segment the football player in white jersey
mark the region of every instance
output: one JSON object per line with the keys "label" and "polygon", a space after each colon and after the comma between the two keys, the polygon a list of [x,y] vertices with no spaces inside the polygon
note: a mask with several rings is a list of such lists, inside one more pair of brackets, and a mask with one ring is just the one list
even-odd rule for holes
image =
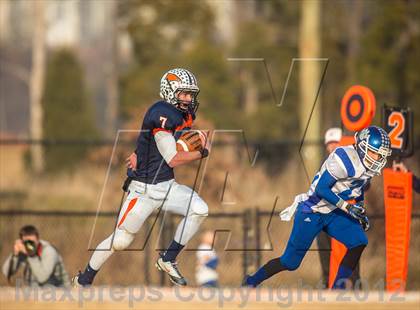
{"label": "football player in white jersey", "polygon": [[364,187],[373,176],[380,174],[387,161],[387,157],[391,155],[390,142],[388,135],[381,127],[371,126],[362,130],[355,135],[355,145],[339,147],[329,155],[314,178],[308,192],[297,196],[293,205],[281,213],[282,218],[290,217],[295,213],[293,228],[283,255],[273,259],[257,270],[255,274],[246,276],[243,282],[244,286],[256,287],[263,281],[281,271],[297,269],[315,237],[322,231],[344,244],[348,249],[340,265],[333,285],[333,289],[344,289],[347,280],[351,275],[361,256],[362,252],[368,243],[367,237],[365,233],[369,228],[369,222],[363,205],[364,197]]}

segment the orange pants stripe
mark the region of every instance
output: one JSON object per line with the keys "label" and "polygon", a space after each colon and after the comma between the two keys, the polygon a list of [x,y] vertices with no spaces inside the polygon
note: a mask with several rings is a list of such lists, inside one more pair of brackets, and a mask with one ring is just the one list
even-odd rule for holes
{"label": "orange pants stripe", "polygon": [[120,226],[124,221],[126,217],[131,210],[134,206],[136,203],[138,199],[139,198],[135,198],[130,201],[128,206],[122,217],[117,226],[117,227],[121,227]]}

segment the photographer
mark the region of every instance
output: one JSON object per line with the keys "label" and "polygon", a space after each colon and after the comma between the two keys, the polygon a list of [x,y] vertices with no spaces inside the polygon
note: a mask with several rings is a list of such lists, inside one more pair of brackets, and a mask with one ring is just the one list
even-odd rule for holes
{"label": "photographer", "polygon": [[22,266],[23,270],[23,279],[25,285],[36,286],[48,285],[59,286],[69,286],[69,281],[68,276],[65,270],[62,258],[57,251],[49,242],[39,239],[39,234],[36,228],[30,224],[22,227],[19,233],[20,238],[15,241],[14,246],[13,253],[8,256],[2,267],[2,271],[10,283],[11,277],[17,273]]}

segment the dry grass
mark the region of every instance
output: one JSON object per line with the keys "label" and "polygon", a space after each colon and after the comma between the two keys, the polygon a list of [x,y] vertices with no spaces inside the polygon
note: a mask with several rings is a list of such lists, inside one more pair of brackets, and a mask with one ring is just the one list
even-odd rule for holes
{"label": "dry grass", "polygon": [[[124,156],[130,152],[126,146],[118,146],[111,170],[107,173],[108,163],[112,149],[106,146],[89,155],[88,160],[72,173],[64,173],[57,175],[31,178],[23,170],[22,158],[23,150],[10,147],[2,147],[0,153],[0,192],[18,190],[27,195],[22,205],[17,205],[15,200],[1,201],[1,210],[20,207],[33,210],[71,210],[96,211],[98,207],[103,211],[117,211],[121,194],[120,186],[124,176]],[[247,208],[258,208],[271,211],[277,196],[276,212],[290,204],[296,194],[307,190],[308,184],[298,158],[291,158],[280,175],[268,178],[266,168],[259,164],[251,168],[246,150],[232,147],[214,148],[206,166],[201,167],[196,188],[209,205],[210,213],[238,211]],[[92,218],[15,217],[0,219],[2,240],[0,244],[0,257],[1,261],[9,253],[19,228],[24,224],[31,223],[39,227],[43,238],[52,242],[62,252],[68,271],[72,274],[84,266],[91,253],[87,249],[93,222]],[[144,252],[129,251],[114,255],[104,267],[97,279],[97,284],[116,283],[127,285],[144,281]],[[362,275],[371,281],[376,281],[385,275],[384,221],[375,221],[369,234],[370,244],[362,258]],[[316,283],[320,277],[320,271],[318,254],[314,251],[308,253],[300,269],[293,273],[286,273],[269,281],[266,285],[292,284],[296,282],[296,278],[301,278],[310,283]],[[241,279],[241,251],[224,252],[225,235],[216,246],[221,256],[220,272],[223,276],[222,285],[237,285]],[[419,260],[420,246],[418,239],[420,232],[420,221],[413,222],[409,266],[409,288],[420,289],[420,264]],[[291,224],[282,222],[276,217],[273,221],[270,231],[274,249],[263,253],[263,262],[281,254],[287,240]],[[209,219],[204,224],[203,228],[214,229],[217,225],[231,228],[233,236],[231,241],[234,246],[242,242],[240,222],[228,221],[213,221]],[[100,219],[95,229],[92,247],[112,232],[114,219]],[[191,186],[195,184],[197,164],[178,168],[176,172],[178,182]],[[380,180],[374,182],[368,196],[368,205],[382,214],[381,197],[382,193]],[[189,279],[194,279],[195,256],[193,252],[185,252],[181,258],[181,268]],[[157,253],[152,251],[150,257],[151,283],[159,283],[159,276],[152,265]],[[135,242],[133,248],[140,246],[145,232],[141,232]],[[413,212],[419,212],[418,194],[414,201]],[[251,261],[250,272],[256,268],[256,261]],[[153,239],[156,245],[159,236],[154,232]],[[268,245],[268,239],[263,235],[263,244]],[[190,245],[196,246],[198,241],[196,237]],[[99,206],[102,190],[104,194]],[[0,284],[6,284],[2,277]]]}

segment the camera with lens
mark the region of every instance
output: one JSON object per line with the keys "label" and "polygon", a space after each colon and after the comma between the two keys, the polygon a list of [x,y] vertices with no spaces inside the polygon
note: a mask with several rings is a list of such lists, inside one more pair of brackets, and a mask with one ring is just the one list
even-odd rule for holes
{"label": "camera with lens", "polygon": [[31,240],[24,240],[23,243],[24,245],[28,256],[32,257],[37,255],[37,247],[35,242]]}

